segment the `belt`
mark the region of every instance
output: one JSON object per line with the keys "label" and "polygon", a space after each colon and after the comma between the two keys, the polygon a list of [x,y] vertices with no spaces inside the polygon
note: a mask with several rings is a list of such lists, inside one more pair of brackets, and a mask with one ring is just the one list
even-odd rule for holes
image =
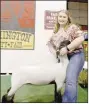
{"label": "belt", "polygon": [[71,55],[79,52],[83,52],[83,48],[77,48],[79,49],[75,49],[74,51],[68,53],[68,55]]}

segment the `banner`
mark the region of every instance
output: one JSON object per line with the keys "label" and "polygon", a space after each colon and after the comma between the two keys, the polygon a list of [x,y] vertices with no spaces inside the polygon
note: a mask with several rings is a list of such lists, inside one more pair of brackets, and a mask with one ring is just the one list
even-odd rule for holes
{"label": "banner", "polygon": [[18,31],[5,30],[1,30],[1,48],[8,49],[33,49],[33,48],[34,44],[33,46],[34,35],[30,33]]}
{"label": "banner", "polygon": [[34,45],[35,31],[35,1],[1,1],[1,49],[34,49]]}

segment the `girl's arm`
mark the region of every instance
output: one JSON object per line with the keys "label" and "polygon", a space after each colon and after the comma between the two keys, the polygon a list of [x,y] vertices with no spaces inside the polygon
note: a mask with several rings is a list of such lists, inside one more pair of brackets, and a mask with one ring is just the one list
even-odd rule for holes
{"label": "girl's arm", "polygon": [[73,50],[77,48],[78,46],[82,44],[84,40],[84,36],[82,35],[78,37],[71,42],[72,43],[67,46],[69,50]]}
{"label": "girl's arm", "polygon": [[71,42],[72,43],[67,46],[69,50],[73,50],[77,48],[82,44],[85,39],[85,32],[81,30],[80,29],[78,26],[74,25],[72,25],[72,31],[74,31],[74,35],[75,39]]}
{"label": "girl's arm", "polygon": [[60,55],[63,55],[68,53],[68,51],[71,52],[80,45],[81,45],[84,40],[84,36],[79,36],[81,37],[78,37],[72,41],[68,46],[67,44],[67,47],[62,48],[60,51]]}
{"label": "girl's arm", "polygon": [[76,25],[72,25],[71,29],[75,39],[71,41],[72,42],[68,45],[67,46],[67,47],[62,48],[60,51],[60,55],[63,55],[68,53],[68,51],[71,52],[77,48],[82,44],[85,39],[84,35],[85,33],[79,29]]}

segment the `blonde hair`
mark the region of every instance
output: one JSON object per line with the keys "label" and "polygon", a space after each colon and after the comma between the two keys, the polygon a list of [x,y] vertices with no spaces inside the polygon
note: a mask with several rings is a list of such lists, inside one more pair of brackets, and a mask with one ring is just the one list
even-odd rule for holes
{"label": "blonde hair", "polygon": [[[71,23],[72,25],[72,19],[69,12],[66,10],[60,10],[59,12],[58,10],[58,15],[60,12],[64,12],[68,17],[68,21],[64,29],[66,30],[67,28],[67,26],[68,28]],[[60,27],[60,24],[58,22],[58,16],[57,14],[56,20],[56,24],[55,24],[53,32],[56,33],[57,33]]]}

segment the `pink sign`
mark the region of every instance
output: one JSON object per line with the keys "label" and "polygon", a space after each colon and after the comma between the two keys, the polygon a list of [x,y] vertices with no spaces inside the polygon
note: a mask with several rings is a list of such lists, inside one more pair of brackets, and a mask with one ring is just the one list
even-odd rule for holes
{"label": "pink sign", "polygon": [[54,28],[55,20],[56,22],[57,11],[51,11],[47,10],[45,11],[44,24],[44,28],[47,29],[53,29]]}

